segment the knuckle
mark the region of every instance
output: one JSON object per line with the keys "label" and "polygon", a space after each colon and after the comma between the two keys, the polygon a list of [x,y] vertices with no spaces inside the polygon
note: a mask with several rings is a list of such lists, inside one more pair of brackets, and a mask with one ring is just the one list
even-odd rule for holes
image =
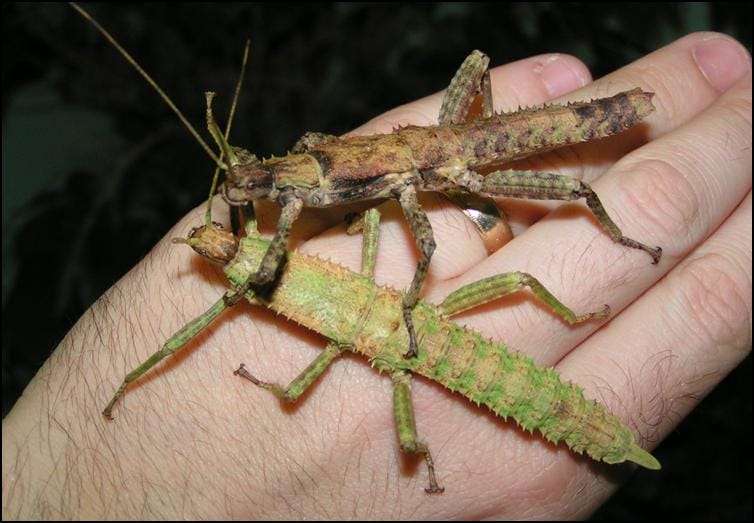
{"label": "knuckle", "polygon": [[718,119],[728,127],[726,131],[734,133],[734,136],[746,136],[745,132],[748,131],[749,141],[751,136],[752,118],[752,103],[749,90],[749,97],[732,97],[723,101],[716,108],[724,114]]}
{"label": "knuckle", "polygon": [[713,356],[726,349],[732,349],[737,353],[751,346],[751,305],[750,276],[748,286],[742,281],[747,278],[741,274],[747,271],[729,257],[718,253],[708,253],[692,259],[680,267],[675,279],[679,283],[672,286],[680,290],[677,297],[680,306],[676,310],[680,311],[679,325],[685,335],[691,334],[706,347],[712,346],[717,349]]}
{"label": "knuckle", "polygon": [[659,159],[643,160],[631,168],[632,176],[618,176],[618,182],[623,199],[624,213],[639,217],[638,221],[643,224],[648,233],[659,231],[658,240],[667,243],[676,238],[689,238],[693,236],[688,229],[697,222],[701,204],[701,199],[698,188],[673,163]]}

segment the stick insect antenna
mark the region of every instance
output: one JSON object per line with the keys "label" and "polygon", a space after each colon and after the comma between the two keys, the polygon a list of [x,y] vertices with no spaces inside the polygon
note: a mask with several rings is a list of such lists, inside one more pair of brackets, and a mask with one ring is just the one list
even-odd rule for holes
{"label": "stick insect antenna", "polygon": [[179,109],[157,84],[152,78],[120,44],[115,39],[109,32],[105,29],[85,10],[75,2],[70,2],[71,7],[75,9],[80,15],[91,23],[119,52],[140,74],[156,91],[172,110],[197,141],[204,149],[219,169],[227,170],[227,165],[222,162],[215,154]]}
{"label": "stick insect antenna", "polygon": [[[224,135],[226,141],[228,139],[239,97],[247,64],[250,46],[250,40],[247,39],[244,50],[241,67],[232,102]],[[205,215],[205,224],[209,225],[212,223],[211,212],[212,198],[215,192],[221,168],[220,169],[219,163],[215,169],[210,190],[208,195],[207,208]],[[222,149],[220,155],[220,160],[224,159]]]}

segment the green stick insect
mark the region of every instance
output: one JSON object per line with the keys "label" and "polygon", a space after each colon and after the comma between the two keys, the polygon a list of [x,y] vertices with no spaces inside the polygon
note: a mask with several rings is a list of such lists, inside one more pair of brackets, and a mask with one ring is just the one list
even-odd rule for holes
{"label": "green stick insect", "polygon": [[[394,411],[400,445],[405,452],[424,455],[429,477],[428,493],[444,492],[436,480],[434,462],[429,449],[417,436],[411,397],[412,374],[421,375],[469,398],[472,402],[486,406],[502,418],[511,418],[527,431],[538,430],[549,442],[563,442],[574,451],[609,464],[630,461],[652,470],[661,468],[658,461],[636,444],[631,430],[596,401],[586,399],[580,387],[562,381],[555,370],[536,366],[528,356],[510,351],[503,343],[488,340],[478,333],[449,321],[452,316],[526,288],[571,325],[608,316],[609,308],[578,316],[529,274],[518,272],[501,274],[460,287],[437,306],[419,300],[412,314],[420,339],[416,358],[404,358],[408,337],[402,318],[402,292],[375,284],[374,271],[379,224],[379,211],[371,208],[351,229],[363,228],[363,253],[361,273],[353,272],[331,262],[294,252],[287,253],[285,268],[269,296],[247,291],[245,297],[250,303],[264,306],[328,338],[331,342],[298,377],[285,387],[259,380],[242,365],[234,372],[288,402],[295,402],[345,349],[366,356],[375,368],[390,375],[394,383]],[[258,269],[271,242],[258,234],[254,218],[246,220],[246,236],[240,239],[215,224],[195,228],[183,242],[208,259],[224,264],[224,271],[232,287],[205,312],[174,334],[163,347],[127,375],[102,414],[108,417],[128,386],[164,358],[182,348],[229,307],[229,303],[250,273]]]}

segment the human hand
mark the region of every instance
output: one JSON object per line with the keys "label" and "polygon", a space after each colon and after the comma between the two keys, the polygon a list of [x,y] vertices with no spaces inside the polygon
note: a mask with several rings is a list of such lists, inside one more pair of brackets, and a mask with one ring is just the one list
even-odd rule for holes
{"label": "human hand", "polygon": [[[369,517],[374,518],[585,517],[615,489],[615,476],[628,470],[595,464],[532,436],[428,382],[417,379],[413,388],[419,435],[432,449],[444,495],[428,498],[422,489],[427,479],[420,460],[404,460],[397,446],[391,405],[391,380],[378,376],[359,358],[342,357],[294,408],[280,409],[276,399],[231,375],[241,360],[267,381],[289,382],[321,351],[323,339],[258,308],[239,304],[185,349],[130,387],[108,423],[99,414],[124,374],[158,348],[178,328],[208,308],[226,287],[221,277],[190,251],[162,241],[149,256],[100,299],[69,333],[4,422],[4,511],[20,517],[44,513],[66,517]],[[546,155],[537,166],[588,180],[625,234],[665,249],[659,266],[652,266],[643,254],[613,244],[579,204],[564,205],[541,219],[550,206],[520,204],[510,210],[518,238],[489,257],[475,231],[456,210],[431,197],[425,199],[438,244],[425,288],[427,301],[435,302],[463,284],[512,269],[533,273],[560,299],[579,313],[611,304],[614,318],[605,328],[595,322],[572,329],[524,293],[467,313],[458,320],[556,369],[606,405],[652,445],[663,438],[692,407],[745,356],[750,346],[751,66],[716,60],[717,70],[701,74],[692,53],[708,34],[693,34],[568,96],[573,101],[594,98],[637,86],[654,93],[657,110],[644,125],[621,136]],[[565,91],[548,92],[537,70],[546,60],[538,56],[493,71],[497,109],[537,103],[575,87],[571,81],[588,81],[584,67],[570,57],[560,57]],[[401,288],[409,283],[415,267],[415,248],[396,207],[389,203],[384,210],[376,280]],[[343,236],[341,226],[307,242],[300,250],[332,258],[355,269],[360,259],[360,238]],[[360,131],[387,131],[396,123],[430,124],[441,101],[436,95],[390,112]],[[181,221],[167,237],[182,236],[202,219],[200,208]],[[299,239],[319,232],[303,217],[297,225]],[[615,165],[617,158],[642,145]]]}

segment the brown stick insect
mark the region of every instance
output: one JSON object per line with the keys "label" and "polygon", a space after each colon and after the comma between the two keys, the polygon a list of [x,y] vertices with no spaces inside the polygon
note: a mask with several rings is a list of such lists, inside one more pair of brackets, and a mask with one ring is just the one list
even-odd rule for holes
{"label": "brown stick insect", "polygon": [[[586,183],[553,173],[507,170],[481,175],[478,168],[526,157],[558,147],[609,136],[631,127],[654,110],[651,101],[652,94],[637,89],[589,102],[550,106],[498,115],[493,114],[487,55],[475,50],[462,64],[446,92],[437,126],[401,128],[391,134],[340,138],[314,133],[305,134],[286,157],[259,160],[256,156],[231,148],[215,128],[208,100],[208,118],[210,130],[228,159],[227,176],[220,189],[224,200],[234,207],[262,199],[274,200],[283,207],[275,235],[260,267],[243,285],[242,291],[271,285],[282,262],[292,226],[304,206],[327,207],[349,202],[391,197],[398,201],[413,233],[420,257],[414,278],[403,299],[403,317],[409,333],[408,357],[416,356],[416,336],[411,317],[436,246],[429,220],[417,200],[417,191],[456,191],[489,197],[500,196],[519,198],[569,200],[584,198],[604,230],[620,245],[647,251],[656,265],[661,256],[661,247],[653,248],[625,236],[608,215],[598,197]],[[483,119],[462,124],[472,100],[478,93],[483,97]]]}
{"label": "brown stick insect", "polygon": [[[480,174],[479,169],[527,157],[556,148],[610,136],[632,127],[653,111],[652,94],[636,89],[593,101],[549,106],[494,115],[487,55],[475,50],[464,61],[448,87],[436,126],[399,128],[390,134],[339,137],[315,132],[305,133],[286,156],[261,159],[243,149],[231,147],[219,131],[212,116],[211,97],[207,102],[208,127],[227,161],[214,160],[228,174],[219,189],[223,198],[230,206],[242,206],[253,201],[270,200],[278,203],[282,209],[273,240],[257,272],[249,276],[235,299],[240,299],[248,289],[269,290],[281,268],[292,227],[304,207],[330,207],[352,202],[389,198],[397,200],[407,220],[420,254],[416,272],[403,300],[403,317],[410,336],[407,357],[416,356],[416,336],[411,317],[436,246],[429,220],[416,199],[419,191],[435,191],[489,197],[566,200],[584,199],[602,227],[616,243],[647,252],[655,265],[663,253],[660,247],[651,247],[625,236],[604,209],[598,197],[586,183],[553,173],[509,170]],[[470,104],[478,96],[482,97],[482,118],[465,123]]]}

